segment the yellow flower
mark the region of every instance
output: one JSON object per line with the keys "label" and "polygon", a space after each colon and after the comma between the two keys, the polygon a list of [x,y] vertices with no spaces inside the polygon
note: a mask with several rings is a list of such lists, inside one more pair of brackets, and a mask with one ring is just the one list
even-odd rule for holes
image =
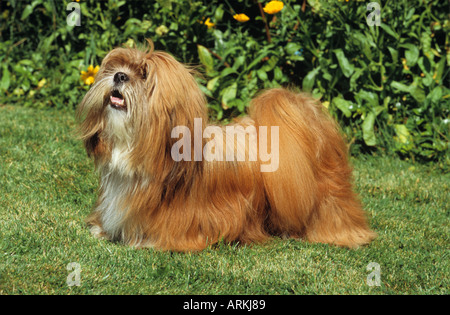
{"label": "yellow flower", "polygon": [[233,15],[233,18],[238,21],[241,22],[246,22],[250,20],[250,19],[246,14],[240,13],[242,14],[237,14]]}
{"label": "yellow flower", "polygon": [[267,3],[263,9],[264,11],[265,12],[269,14],[275,14],[281,11],[282,10],[284,5],[282,1],[269,1],[271,2]]}
{"label": "yellow flower", "polygon": [[209,29],[213,27],[215,27],[215,23],[211,22],[210,19],[211,18],[207,18],[205,22],[203,24],[207,26],[208,28]]}
{"label": "yellow flower", "polygon": [[409,70],[409,67],[407,66],[407,62],[405,58],[401,58],[404,70]]}
{"label": "yellow flower", "polygon": [[99,66],[97,65],[94,69],[93,65],[90,65],[87,70],[88,71],[81,71],[81,79],[86,85],[90,85],[94,83],[96,74],[99,70]]}

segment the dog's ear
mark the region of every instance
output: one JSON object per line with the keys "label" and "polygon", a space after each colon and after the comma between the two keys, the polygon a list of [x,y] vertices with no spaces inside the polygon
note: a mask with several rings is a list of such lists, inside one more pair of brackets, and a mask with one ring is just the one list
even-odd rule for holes
{"label": "dog's ear", "polygon": [[207,119],[206,104],[206,100],[197,83],[192,70],[176,60],[170,55],[164,52],[157,51],[153,53],[150,60],[154,63],[155,68],[156,84],[153,95],[151,97],[152,107],[158,115],[168,115],[174,125],[184,125],[189,127],[193,126],[193,119],[198,118]]}
{"label": "dog's ear", "polygon": [[83,142],[88,155],[96,157],[104,152],[104,150],[99,150],[101,144],[100,135],[104,127],[104,100],[103,89],[94,87],[93,85],[77,108],[76,117],[79,122],[77,131],[77,135]]}
{"label": "dog's ear", "polygon": [[91,137],[85,140],[84,143],[87,153],[89,157],[93,157],[96,163],[102,160],[106,157],[108,149],[108,147],[104,140],[102,139],[100,134],[96,133]]}
{"label": "dog's ear", "polygon": [[134,141],[133,160],[138,161],[147,160],[152,167],[173,167],[174,162],[171,156],[171,147],[178,140],[171,137],[172,129],[178,126],[186,126],[194,136],[194,118],[200,118],[204,122],[202,127],[206,127],[207,114],[206,100],[197,83],[191,69],[187,67],[165,52],[154,51],[147,54],[145,62],[142,66],[142,73],[145,73],[145,96],[133,115],[134,123]]}
{"label": "dog's ear", "polygon": [[94,153],[99,144],[99,139],[98,132],[91,137],[85,140],[84,141],[85,148],[87,153],[89,157],[93,157],[92,156]]}

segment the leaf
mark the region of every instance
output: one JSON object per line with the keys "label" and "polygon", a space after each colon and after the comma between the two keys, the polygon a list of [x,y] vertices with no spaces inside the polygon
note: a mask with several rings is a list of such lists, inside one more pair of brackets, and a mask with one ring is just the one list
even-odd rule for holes
{"label": "leaf", "polygon": [[238,111],[240,112],[244,112],[245,108],[245,103],[240,99],[235,99],[234,102],[233,106],[237,107]]}
{"label": "leaf", "polygon": [[440,86],[436,86],[427,97],[428,98],[434,103],[438,103],[442,98],[443,92],[441,87]]}
{"label": "leaf", "polygon": [[391,47],[387,47],[390,53],[394,64],[396,64],[398,61],[398,51]]}
{"label": "leaf", "polygon": [[312,70],[307,74],[303,80],[302,85],[302,87],[303,91],[307,92],[311,92],[312,89],[314,85],[315,79],[316,76],[320,69],[320,66],[315,69]]}
{"label": "leaf", "polygon": [[409,21],[412,17],[415,11],[415,8],[411,8],[408,12],[407,16],[405,17],[405,21]]}
{"label": "leaf", "polygon": [[427,75],[432,75],[432,69],[430,61],[428,58],[420,57],[418,60],[418,64],[423,73]]}
{"label": "leaf", "polygon": [[221,54],[220,54],[223,60],[226,60],[228,56],[229,55],[235,53],[235,55],[236,55],[235,51],[240,50],[242,51],[243,50],[242,47],[237,46],[233,46],[227,49]]}
{"label": "leaf", "polygon": [[264,82],[268,80],[268,78],[267,73],[262,69],[260,69],[256,71],[256,73],[259,79]]}
{"label": "leaf", "polygon": [[411,67],[415,65],[417,63],[419,55],[419,50],[417,46],[413,44],[404,44],[399,46],[407,49],[405,52],[405,56],[407,63],[408,66]]}
{"label": "leaf", "polygon": [[263,67],[264,71],[269,72],[276,66],[279,59],[278,57],[274,56],[273,56],[268,60],[266,61]]}
{"label": "leaf", "polygon": [[379,106],[379,101],[378,94],[371,92],[363,90],[360,90],[355,96],[355,98],[360,105],[363,105],[367,103],[369,104],[368,108],[372,110],[378,106]]}
{"label": "leaf", "polygon": [[230,68],[228,67],[226,68],[220,72],[220,77],[224,78],[225,77],[231,74],[238,74],[238,73],[234,68]]}
{"label": "leaf", "polygon": [[370,111],[365,117],[364,121],[361,126],[363,131],[363,138],[367,146],[375,146],[376,144],[376,137],[374,131],[374,126],[376,114],[374,112]]}
{"label": "leaf", "polygon": [[394,127],[398,138],[397,138],[399,142],[404,144],[408,142],[408,141],[411,136],[405,124],[395,124]]}
{"label": "leaf", "polygon": [[350,82],[350,90],[356,90],[358,89],[358,85],[357,81],[359,77],[363,74],[364,69],[360,68],[357,68],[351,77]]}
{"label": "leaf", "polygon": [[267,50],[262,50],[256,58],[248,65],[244,71],[244,72],[248,72],[250,70],[256,65],[265,57],[269,54],[272,53],[273,53],[273,51]]}
{"label": "leaf", "polygon": [[296,52],[300,50],[301,49],[301,45],[297,43],[291,42],[290,42],[285,46],[285,50],[287,54],[292,55]]}
{"label": "leaf", "polygon": [[381,23],[380,26],[383,30],[391,36],[395,38],[397,40],[401,37],[391,29],[387,24],[383,23]]}
{"label": "leaf", "polygon": [[391,82],[391,87],[400,91],[409,93],[416,101],[420,103],[424,101],[426,96],[424,90],[418,86],[417,85],[417,80],[415,80],[415,81],[412,85],[408,86],[402,83],[395,81]]}
{"label": "leaf", "polygon": [[217,82],[220,78],[220,76],[218,76],[208,81],[207,85],[207,89],[211,91],[214,90],[215,87]]}
{"label": "leaf", "polygon": [[35,7],[43,2],[41,1],[43,0],[36,0],[31,4],[27,5],[22,13],[21,17],[21,21],[23,21],[28,18],[29,15],[33,13]]}
{"label": "leaf", "polygon": [[199,87],[204,94],[209,97],[213,98],[213,94],[212,93],[208,88],[203,85],[199,85]]}
{"label": "leaf", "polygon": [[203,46],[198,44],[197,46],[199,58],[201,63],[205,66],[207,72],[211,72],[213,69],[214,65],[213,58],[211,54],[207,48]]}
{"label": "leaf", "polygon": [[228,109],[231,102],[232,101],[236,98],[237,88],[237,84],[236,82],[234,83],[223,90],[222,99],[222,106],[224,109]]}
{"label": "leaf", "polygon": [[35,66],[34,62],[31,60],[27,59],[24,59],[20,60],[17,64],[29,66]]}
{"label": "leaf", "polygon": [[395,81],[394,81],[391,83],[391,87],[395,89],[399,90],[403,92],[410,92],[410,87],[402,83]]}
{"label": "leaf", "polygon": [[59,33],[55,33],[57,32],[53,33],[48,37],[41,41],[39,45],[41,46],[38,48],[42,49],[40,50],[46,52],[50,50],[52,42],[54,41],[58,34]]}
{"label": "leaf", "polygon": [[431,50],[431,44],[432,40],[431,33],[427,32],[422,32],[420,40],[421,42],[422,49],[424,54],[428,59],[432,59],[433,58],[433,54]]}
{"label": "leaf", "polygon": [[342,111],[345,116],[349,118],[351,115],[351,109],[352,103],[340,97],[336,97],[332,99],[332,102],[334,105],[335,106]]}
{"label": "leaf", "polygon": [[[224,9],[221,7],[224,5],[220,4],[222,5],[217,6],[215,10],[214,16],[214,20],[216,23],[221,21],[223,17],[224,13]],[[163,1],[166,2],[171,2],[169,1]]]}
{"label": "leaf", "polygon": [[412,86],[412,87],[410,91],[411,96],[418,102],[421,103],[425,100],[426,96],[424,90],[421,88],[417,86]]}
{"label": "leaf", "polygon": [[366,42],[364,42],[362,49],[363,52],[366,57],[370,60],[372,60],[372,52],[371,52],[369,44]]}
{"label": "leaf", "polygon": [[445,67],[445,63],[446,59],[445,58],[441,58],[441,59],[437,65],[435,75],[435,82],[439,84],[444,72]]}
{"label": "leaf", "polygon": [[10,85],[10,73],[6,64],[3,64],[3,68],[2,77],[0,83],[0,89],[3,90],[8,90],[8,89]]}
{"label": "leaf", "polygon": [[283,78],[283,74],[282,70],[278,67],[277,67],[275,68],[274,69],[274,80],[278,82],[280,82]]}
{"label": "leaf", "polygon": [[333,51],[335,54],[338,60],[339,65],[345,77],[349,78],[353,73],[354,71],[354,66],[349,62],[344,53],[342,50],[343,49],[337,49]]}
{"label": "leaf", "polygon": [[236,70],[240,67],[245,63],[246,57],[245,55],[242,55],[240,56],[236,58],[235,57],[234,63],[232,67],[235,71]]}

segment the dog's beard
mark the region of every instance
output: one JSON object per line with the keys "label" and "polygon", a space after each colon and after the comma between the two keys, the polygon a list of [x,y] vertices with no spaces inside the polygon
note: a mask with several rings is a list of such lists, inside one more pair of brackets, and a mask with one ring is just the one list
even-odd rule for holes
{"label": "dog's beard", "polygon": [[132,98],[126,88],[121,87],[121,88],[114,87],[105,97],[105,113],[106,111],[105,120],[105,127],[104,132],[106,137],[117,146],[123,146],[130,147],[132,144],[132,132],[133,126],[131,116],[132,110]]}
{"label": "dog's beard", "polygon": [[102,134],[108,142],[112,143],[116,146],[125,146],[129,148],[133,145],[133,135],[138,113],[142,108],[146,102],[142,86],[128,82],[117,84],[114,83],[114,76],[117,71],[109,71],[108,73],[104,73],[91,89],[90,92],[92,100],[90,100],[92,108],[98,108],[102,113],[101,115],[103,120],[102,127]]}

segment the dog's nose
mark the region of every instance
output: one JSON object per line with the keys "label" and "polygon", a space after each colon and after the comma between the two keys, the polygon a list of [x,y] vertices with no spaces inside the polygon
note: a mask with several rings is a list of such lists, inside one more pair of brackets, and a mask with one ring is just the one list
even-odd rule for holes
{"label": "dog's nose", "polygon": [[114,76],[114,82],[117,84],[125,82],[129,80],[128,76],[125,73],[121,72],[117,72]]}

